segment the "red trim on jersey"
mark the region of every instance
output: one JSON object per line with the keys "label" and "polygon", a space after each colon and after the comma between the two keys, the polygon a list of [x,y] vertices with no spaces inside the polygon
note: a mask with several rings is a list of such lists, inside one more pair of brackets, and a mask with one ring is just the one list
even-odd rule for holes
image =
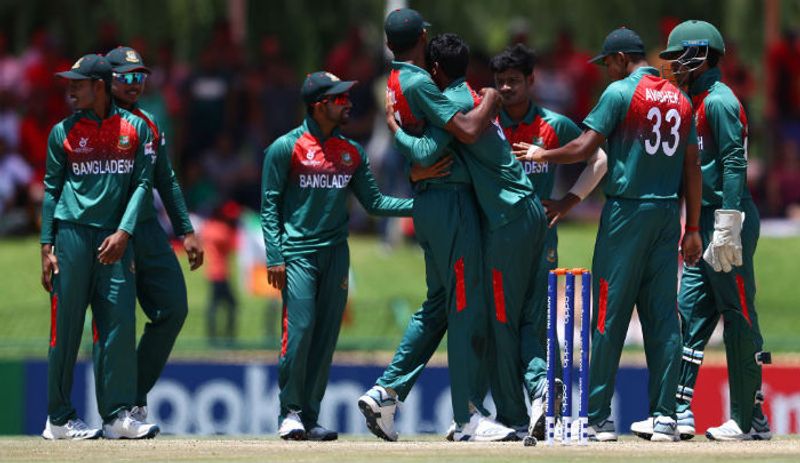
{"label": "red trim on jersey", "polygon": [[599,284],[600,294],[599,292],[598,308],[597,329],[600,334],[605,334],[605,327],[607,307],[608,291],[608,281],[602,278],[601,277]]}
{"label": "red trim on jersey", "polygon": [[502,272],[501,272],[493,268],[492,273],[493,291],[496,319],[501,323],[507,323],[507,318],[506,314]]}
{"label": "red trim on jersey", "polygon": [[286,353],[288,342],[288,321],[287,306],[284,304],[282,312],[282,328],[281,347],[280,356],[284,357]]}
{"label": "red trim on jersey", "polygon": [[749,325],[752,326],[752,322],[750,317],[746,299],[746,293],[744,280],[741,275],[736,275],[736,282],[740,304],[742,309],[742,312]]}
{"label": "red trim on jersey", "polygon": [[98,343],[99,339],[99,334],[96,323],[96,321],[93,317],[92,322],[92,335],[93,343]]}
{"label": "red trim on jersey", "polygon": [[55,347],[57,338],[57,319],[58,297],[56,293],[51,296],[51,324],[50,343],[50,347]]}
{"label": "red trim on jersey", "polygon": [[511,145],[521,142],[535,144],[547,150],[557,148],[561,146],[555,129],[540,115],[536,115],[533,121],[529,124],[522,122],[514,126],[503,127],[504,134]]}
{"label": "red trim on jersey", "polygon": [[137,116],[144,120],[150,129],[153,135],[154,144],[157,145],[160,139],[160,134],[159,129],[155,123],[155,122],[148,118],[138,107],[131,112]]}
{"label": "red trim on jersey", "polygon": [[466,296],[464,274],[464,260],[463,257],[458,259],[454,265],[454,269],[456,282],[456,286],[455,290],[456,294],[456,308],[457,312],[461,312],[467,305]]}
{"label": "red trim on jersey", "polygon": [[473,100],[474,107],[476,107],[481,103],[482,99],[478,93],[474,91],[474,89],[467,83],[466,82],[466,86],[469,91],[471,96]]}
{"label": "red trim on jersey", "polygon": [[387,99],[393,103],[392,108],[398,123],[401,127],[406,128],[419,125],[422,121],[416,118],[412,112],[409,104],[403,92],[400,82],[400,71],[394,68],[390,73],[387,83]]}

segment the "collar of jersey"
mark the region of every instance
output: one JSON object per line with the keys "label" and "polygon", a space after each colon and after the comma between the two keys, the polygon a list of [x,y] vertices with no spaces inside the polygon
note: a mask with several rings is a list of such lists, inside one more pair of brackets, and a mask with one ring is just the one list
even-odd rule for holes
{"label": "collar of jersey", "polygon": [[501,109],[499,114],[500,116],[500,122],[502,127],[516,126],[520,123],[531,124],[535,118],[538,111],[538,106],[531,100],[529,100],[529,105],[528,109],[526,113],[523,117],[520,122],[513,121],[506,111],[505,109]]}
{"label": "collar of jersey", "polygon": [[[314,119],[310,116],[306,116],[304,120],[304,124],[305,131],[309,132],[314,137],[321,141],[327,139],[323,134],[319,126]],[[337,137],[340,132],[338,127],[332,131],[330,138]]]}
{"label": "collar of jersey", "polygon": [[409,62],[396,61],[392,61],[392,68],[400,70],[401,69],[405,69],[410,71],[415,72],[423,73],[429,76],[431,75],[424,69],[416,65]]}
{"label": "collar of jersey", "polygon": [[653,75],[657,77],[661,77],[659,71],[655,68],[651,66],[643,66],[638,68],[631,73],[631,77],[637,77],[644,74],[648,74]]}
{"label": "collar of jersey", "polygon": [[[98,122],[102,120],[94,111],[90,109],[82,110],[79,112],[82,116]],[[108,113],[105,119],[111,118],[119,112],[119,108],[112,100],[110,108]]]}
{"label": "collar of jersey", "polygon": [[721,70],[717,67],[709,69],[705,72],[695,81],[690,85],[690,95],[697,95],[702,93],[709,89],[712,85],[721,79]]}

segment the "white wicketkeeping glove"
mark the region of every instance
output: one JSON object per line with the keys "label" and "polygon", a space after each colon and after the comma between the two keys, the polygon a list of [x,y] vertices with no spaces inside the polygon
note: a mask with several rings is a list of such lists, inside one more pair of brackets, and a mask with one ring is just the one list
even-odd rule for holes
{"label": "white wicketkeeping glove", "polygon": [[744,219],[744,213],[737,210],[720,209],[715,211],[715,218],[714,231],[712,240],[703,255],[703,259],[716,271],[730,272],[734,266],[742,266],[742,258],[741,232]]}

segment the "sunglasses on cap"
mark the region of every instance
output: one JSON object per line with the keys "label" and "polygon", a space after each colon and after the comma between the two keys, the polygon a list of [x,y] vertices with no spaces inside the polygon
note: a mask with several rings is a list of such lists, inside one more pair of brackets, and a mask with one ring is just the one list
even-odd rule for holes
{"label": "sunglasses on cap", "polygon": [[137,72],[133,72],[129,73],[114,73],[113,78],[117,81],[121,83],[130,85],[143,83],[147,77],[147,73]]}
{"label": "sunglasses on cap", "polygon": [[336,105],[342,106],[347,105],[350,101],[350,96],[346,93],[341,93],[343,94],[332,95],[328,97],[321,100],[321,102],[330,102]]}

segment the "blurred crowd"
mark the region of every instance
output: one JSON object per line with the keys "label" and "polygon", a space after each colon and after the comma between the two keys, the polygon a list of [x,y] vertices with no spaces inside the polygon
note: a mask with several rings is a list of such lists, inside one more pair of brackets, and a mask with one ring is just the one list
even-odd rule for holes
{"label": "blurred crowd", "polygon": [[[113,23],[99,28],[95,47],[80,52],[105,52],[122,43],[138,49],[152,71],[140,103],[161,121],[190,210],[201,217],[210,217],[228,200],[256,212],[259,208],[262,152],[273,140],[298,124],[304,115],[298,87],[304,75],[313,69],[296,69],[289,63],[287,45],[277,36],[262,36],[254,53],[248,54],[235,40],[227,23],[218,23],[193,62],[181,62],[174,57],[172,43],[153,47],[144,39],[123,40]],[[0,30],[0,235],[30,233],[37,229],[49,128],[71,112],[65,97],[65,83],[53,75],[70,67],[75,57],[66,55],[61,44],[44,30],[35,32],[23,46],[12,47],[6,35]],[[724,78],[748,109],[761,88],[765,101],[763,114],[748,113],[751,125],[750,186],[764,216],[800,218],[800,36],[789,32],[765,49],[765,78],[740,60],[735,44],[730,44],[722,65]],[[320,66],[344,79],[359,80],[351,95],[354,106],[345,133],[365,145],[383,191],[404,197],[410,193],[401,158],[393,149],[381,116],[388,59],[382,42],[368,39],[363,27],[354,26],[343,30],[341,41],[332,44]],[[586,63],[595,50],[583,50],[576,46],[568,29],[563,29],[548,48],[540,47],[533,92],[538,102],[579,122],[588,113],[605,82],[600,68]],[[489,53],[472,43],[473,58],[467,78],[477,88],[494,84],[488,65]],[[533,45],[526,22],[520,18],[509,25],[509,43],[524,42]],[[354,208],[352,226],[363,229],[376,227]],[[403,227],[376,225],[388,237],[404,233]],[[661,29],[670,31],[672,19],[666,18]],[[754,137],[761,137],[761,143],[752,143]]]}

